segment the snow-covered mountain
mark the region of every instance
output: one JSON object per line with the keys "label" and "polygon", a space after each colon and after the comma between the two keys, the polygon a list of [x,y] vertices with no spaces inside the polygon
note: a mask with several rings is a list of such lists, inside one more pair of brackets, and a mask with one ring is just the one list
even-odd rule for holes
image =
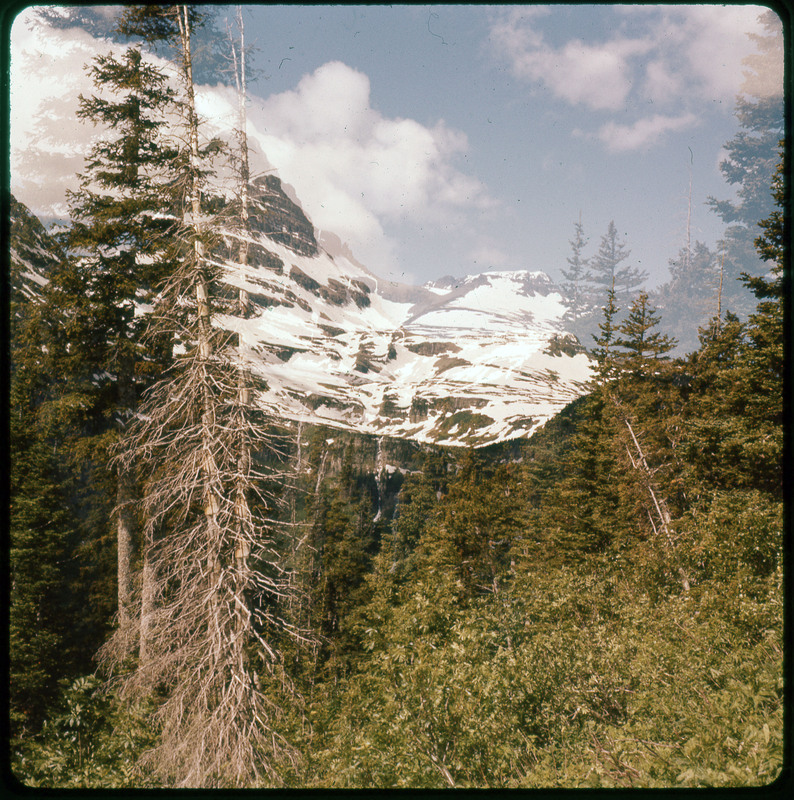
{"label": "snow-covered mountain", "polygon": [[9,273],[12,301],[22,302],[26,299],[36,301],[40,295],[41,287],[47,283],[50,273],[61,260],[62,255],[56,242],[48,233],[40,221],[24,204],[20,203],[12,196],[10,200],[9,215],[10,219],[9,234]]}
{"label": "snow-covered mountain", "polygon": [[[543,272],[492,272],[413,287],[380,280],[352,257],[333,236],[320,237],[323,247],[308,232],[302,211],[286,195],[277,179],[271,176],[259,183],[253,244],[259,256],[245,269],[231,261],[226,264],[228,282],[249,293],[251,309],[244,317],[224,317],[218,323],[239,334],[244,356],[268,386],[259,401],[286,418],[441,444],[481,445],[529,434],[583,392],[590,373],[588,356],[560,324],[564,309],[560,293]],[[271,223],[274,212],[282,220],[280,230]]]}
{"label": "snow-covered mountain", "polygon": [[[266,386],[257,401],[280,417],[370,433],[451,445],[482,445],[529,434],[583,392],[590,374],[589,359],[560,323],[564,310],[560,294],[544,272],[490,272],[458,279],[447,278],[418,287],[383,281],[366,269],[333,234],[318,234],[297,203],[290,198],[278,178],[267,174],[251,186],[249,262],[245,267],[234,261],[237,233],[225,232],[226,250],[216,255],[229,284],[248,293],[248,305],[244,314],[218,316],[215,324],[239,334],[241,355]],[[23,269],[25,279],[40,284],[44,273]],[[29,253],[19,263],[30,264]]]}

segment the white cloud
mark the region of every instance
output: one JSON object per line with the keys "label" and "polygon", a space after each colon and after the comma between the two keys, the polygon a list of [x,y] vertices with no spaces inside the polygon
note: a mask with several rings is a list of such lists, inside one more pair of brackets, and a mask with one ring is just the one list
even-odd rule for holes
{"label": "white cloud", "polygon": [[609,151],[616,152],[646,148],[658,142],[668,132],[686,129],[697,123],[697,117],[690,112],[676,117],[657,115],[640,119],[630,125],[624,125],[613,122],[608,122],[599,129],[598,137],[606,146]]}
{"label": "white cloud", "polygon": [[25,9],[15,20],[11,30],[10,87],[10,150],[11,188],[19,200],[44,215],[62,215],[66,213],[65,189],[76,188],[75,174],[83,169],[85,148],[95,131],[75,116],[80,92],[90,96],[93,86],[83,67],[98,53],[109,51],[108,43],[77,30],[54,30],[37,22],[32,9]]}
{"label": "white cloud", "polygon": [[251,134],[271,164],[277,168],[280,176],[295,188],[303,206],[317,227],[333,231],[349,242],[360,259],[385,258],[384,250],[394,251],[384,240],[384,225],[401,223],[419,226],[428,221],[454,223],[469,209],[489,207],[492,203],[480,182],[455,168],[454,159],[468,147],[465,135],[449,128],[441,121],[430,129],[411,119],[387,118],[371,106],[368,76],[340,62],[328,62],[301,80],[296,89],[250,104]]}
{"label": "white cloud", "polygon": [[683,77],[672,69],[670,64],[662,57],[648,62],[646,66],[643,90],[646,96],[658,104],[663,106],[681,96],[687,90]]}
{"label": "white cloud", "polygon": [[633,39],[617,37],[605,43],[589,44],[575,38],[558,48],[547,43],[543,35],[531,23],[536,14],[528,18],[513,11],[508,17],[495,23],[491,30],[492,44],[509,60],[513,74],[522,79],[541,83],[561,98],[574,105],[582,104],[592,109],[618,109],[624,104],[632,86],[631,58],[647,53],[653,45],[652,41],[640,38]]}
{"label": "white cloud", "polygon": [[[358,257],[375,268],[397,269],[397,246],[388,236],[389,229],[433,225],[462,226],[468,212],[494,205],[481,182],[457,169],[454,162],[469,146],[465,135],[440,121],[431,128],[411,119],[386,117],[371,106],[369,77],[339,62],[329,62],[303,78],[294,90],[249,102],[249,137],[260,152],[251,165],[258,171],[276,168],[281,179],[293,186],[304,209],[317,227],[335,232],[349,243]],[[36,22],[29,10],[19,17],[12,28],[11,101],[11,189],[19,199],[40,215],[66,215],[66,189],[77,189],[76,174],[84,170],[84,154],[99,131],[76,117],[79,95],[97,92],[84,68],[99,53],[108,53],[111,45],[76,28],[58,31]],[[236,122],[236,96],[227,86],[197,88],[198,113],[209,122],[209,133],[228,132]]]}
{"label": "white cloud", "polygon": [[744,89],[762,94],[782,93],[782,47],[760,56],[754,55],[759,47],[758,35],[768,34],[758,17],[766,10],[758,6],[673,5],[669,6],[615,6],[618,19],[614,33],[602,40],[592,42],[574,38],[552,46],[543,28],[556,20],[548,15],[525,15],[514,9],[500,14],[491,27],[491,43],[498,58],[506,60],[515,76],[530,83],[540,84],[563,102],[601,112],[627,111],[635,113],[653,104],[655,115],[633,120],[631,124],[604,123],[596,136],[612,150],[648,147],[665,134],[694,125],[706,106],[720,107],[730,114],[744,74]]}
{"label": "white cloud", "polygon": [[[731,110],[744,70],[743,60],[756,51],[757,46],[751,37],[764,31],[758,17],[766,10],[758,6],[681,5],[657,7],[638,7],[634,10],[639,13],[646,12],[649,24],[658,32],[657,62],[664,63],[669,74],[674,75],[681,86],[685,86],[688,94],[694,99],[709,101],[721,101]],[[782,80],[779,88],[782,94]]]}

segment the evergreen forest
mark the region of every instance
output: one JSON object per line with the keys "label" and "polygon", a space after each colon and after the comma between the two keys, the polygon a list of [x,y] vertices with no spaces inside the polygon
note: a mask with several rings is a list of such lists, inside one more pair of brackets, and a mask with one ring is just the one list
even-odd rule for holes
{"label": "evergreen forest", "polygon": [[[733,176],[745,194],[765,194],[770,211],[758,219],[741,218],[765,271],[738,275],[682,355],[655,294],[644,291],[637,271],[621,271],[622,247],[613,224],[600,244],[594,335],[584,342],[595,365],[589,390],[530,437],[474,449],[434,446],[275,419],[253,402],[258,386],[222,316],[246,313],[251,299],[223,283],[222,259],[248,264],[251,179],[245,133],[246,49],[242,17],[221,43],[240,102],[240,127],[230,141],[205,136],[194,99],[194,42],[213,22],[198,6],[125,6],[117,27],[126,45],[88,65],[99,92],[79,99],[85,125],[101,128],[69,203],[70,223],[50,232],[22,205],[12,200],[9,318],[9,769],[16,782],[31,788],[540,788],[767,787],[784,776],[784,404],[789,212],[783,139],[775,138],[772,184],[750,186],[755,169]],[[693,263],[716,264],[705,246],[687,246],[661,305],[674,305],[675,280],[686,297]],[[576,229],[570,275],[582,277],[582,224]],[[173,70],[164,72],[145,57],[147,47],[169,55]],[[225,194],[212,190],[219,171],[230,176]]]}

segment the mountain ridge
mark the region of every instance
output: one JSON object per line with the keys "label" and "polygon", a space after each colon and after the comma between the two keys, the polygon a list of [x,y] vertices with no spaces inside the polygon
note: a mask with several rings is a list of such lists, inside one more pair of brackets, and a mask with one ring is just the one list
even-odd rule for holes
{"label": "mountain ridge", "polygon": [[225,246],[212,258],[222,269],[224,283],[248,294],[247,311],[216,315],[215,324],[239,336],[241,359],[263,384],[256,402],[283,419],[429,443],[476,447],[528,435],[587,389],[589,358],[561,323],[564,306],[560,292],[543,271],[495,271],[410,286],[380,279],[354,258],[348,247],[332,233],[316,231],[299,205],[289,197],[277,176],[268,174],[252,182],[249,205],[249,264],[236,263],[234,256],[241,233],[230,228],[220,230]]}

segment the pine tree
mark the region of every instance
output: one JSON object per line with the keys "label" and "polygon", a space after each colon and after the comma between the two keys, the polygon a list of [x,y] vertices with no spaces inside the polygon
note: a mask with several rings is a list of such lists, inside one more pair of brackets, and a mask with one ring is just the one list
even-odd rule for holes
{"label": "pine tree", "polygon": [[87,646],[80,602],[78,548],[82,532],[71,495],[75,487],[61,449],[68,434],[58,415],[49,413],[60,389],[52,380],[59,322],[45,305],[48,281],[64,258],[61,248],[32,214],[12,197],[9,242],[10,257],[8,394],[9,588],[8,600],[9,686],[9,732],[13,741],[37,733],[56,695],[58,678],[76,674],[90,665],[90,642]]}
{"label": "pine tree", "polygon": [[544,570],[549,566],[577,564],[595,555],[602,554],[626,536],[627,522],[622,512],[619,487],[621,474],[619,464],[614,451],[615,421],[606,402],[606,389],[598,388],[579,402],[573,420],[569,446],[558,458],[559,474],[543,494],[531,517],[531,527],[516,559],[522,569]]}
{"label": "pine tree", "polygon": [[671,494],[677,501],[677,461],[671,456],[681,437],[680,426],[682,398],[666,355],[675,347],[675,341],[655,330],[660,321],[645,292],[639,293],[622,324],[615,324],[617,310],[614,288],[609,290],[594,354],[596,361],[594,391],[588,399],[588,411],[574,440],[570,462],[550,504],[558,510],[545,516],[559,526],[555,537],[568,552],[610,548],[621,551],[649,537],[644,528],[651,526],[650,549],[658,571],[675,574],[685,590],[689,590],[689,579],[674,548],[673,518],[681,509],[670,501]]}
{"label": "pine tree", "polygon": [[431,454],[427,453],[424,466],[420,475],[408,475],[401,488],[391,529],[384,538],[378,557],[378,569],[383,572],[383,579],[396,586],[401,584],[410,578],[415,560],[413,556],[422,535],[433,518],[439,502],[439,497],[443,496],[441,485],[438,479],[442,477],[436,470],[437,465],[433,464]]}
{"label": "pine tree", "polygon": [[776,204],[775,210],[759,224],[763,232],[754,242],[763,261],[772,265],[767,276],[754,276],[744,273],[742,278],[758,300],[755,311],[748,320],[747,339],[742,360],[747,382],[745,388],[747,395],[746,415],[756,431],[757,439],[748,455],[757,463],[759,485],[777,495],[782,491],[781,469],[783,446],[783,408],[784,382],[786,378],[784,341],[785,325],[785,299],[790,288],[789,236],[787,210],[786,162],[784,157],[785,143],[780,142],[780,161],[772,183],[772,195]]}
{"label": "pine tree", "polygon": [[597,385],[602,385],[616,377],[618,373],[617,360],[618,330],[617,316],[620,310],[617,304],[614,282],[607,291],[606,302],[602,310],[603,318],[598,325],[600,333],[598,337],[593,334],[594,345],[592,355],[596,362],[595,370],[596,376],[595,381]]}
{"label": "pine tree", "polygon": [[625,368],[638,376],[651,373],[657,365],[653,363],[675,348],[676,342],[668,336],[654,329],[660,324],[660,316],[650,304],[648,293],[642,290],[632,304],[626,318],[619,327],[620,336],[615,343],[626,351],[622,359]]}
{"label": "pine tree", "polygon": [[768,192],[778,163],[777,145],[784,132],[783,91],[783,38],[780,18],[772,11],[766,11],[759,17],[766,31],[763,36],[750,34],[760,50],[746,59],[745,82],[737,99],[735,112],[741,130],[724,146],[727,156],[719,165],[727,183],[736,188],[736,200],[720,200],[709,196],[708,203],[727,226],[720,248],[725,254],[725,305],[745,320],[755,305],[754,299],[739,282],[742,272],[757,277],[763,273],[763,261],[754,245],[758,222],[773,213],[774,203]]}
{"label": "pine tree", "polygon": [[[56,282],[59,306],[70,314],[72,346],[86,362],[81,369],[91,375],[95,393],[101,397],[110,431],[122,429],[134,413],[140,393],[164,365],[168,356],[168,337],[144,343],[146,316],[138,311],[153,301],[156,288],[170,269],[167,239],[173,213],[168,188],[162,184],[169,163],[176,155],[161,134],[174,96],[162,71],[146,62],[140,49],[131,46],[120,59],[113,56],[98,56],[89,72],[101,96],[81,97],[77,116],[107,129],[110,135],[92,147],[85,173],[80,176],[80,190],[69,194],[72,223],[63,240],[73,255],[68,268],[61,271]],[[136,490],[132,473],[117,461],[116,484],[118,617],[120,632],[117,641],[133,642],[133,556],[137,543],[137,523],[134,505]]]}
{"label": "pine tree", "polygon": [[663,312],[665,329],[678,341],[677,352],[692,352],[699,347],[698,329],[719,311],[721,305],[720,288],[721,279],[718,254],[714,253],[702,242],[696,241],[693,248],[682,248],[676,258],[669,261],[671,279],[650,294],[651,298],[657,307]]}
{"label": "pine tree", "polygon": [[278,606],[287,586],[280,564],[278,532],[265,514],[276,500],[266,487],[279,476],[266,468],[264,459],[280,456],[265,417],[252,404],[252,390],[241,379],[237,337],[218,328],[212,318],[222,307],[222,269],[208,256],[220,242],[207,206],[208,159],[220,150],[217,140],[204,141],[196,110],[192,68],[192,34],[198,15],[188,6],[148,6],[129,8],[121,24],[125,33],[169,41],[175,48],[181,85],[179,101],[182,148],[172,182],[180,193],[175,244],[179,263],[160,289],[155,322],[176,334],[175,360],[168,373],[152,387],[131,430],[121,460],[138,468],[144,483],[145,544],[140,664],[128,687],[150,691],[161,685],[169,688],[158,713],[162,723],[161,743],[142,760],[165,784],[177,786],[248,786],[258,782],[278,783],[297,755],[278,730],[283,710],[261,684],[278,685],[284,677],[273,635],[284,628]]}
{"label": "pine tree", "polygon": [[693,406],[686,443],[687,457],[693,469],[692,482],[705,497],[715,490],[763,490],[778,498],[782,493],[781,472],[783,441],[784,335],[784,301],[786,293],[786,233],[784,167],[781,159],[772,187],[777,207],[761,224],[763,232],[756,240],[759,255],[773,266],[766,277],[745,275],[744,280],[759,301],[756,310],[745,323],[729,311],[722,320],[716,319],[701,332],[702,348],[692,356],[692,387]]}
{"label": "pine tree", "polygon": [[650,303],[647,293],[643,291],[636,298],[619,330],[618,345],[623,348],[621,377],[608,394],[616,421],[616,439],[614,445],[626,459],[626,473],[624,506],[640,521],[645,517],[653,532],[651,544],[665,571],[671,564],[686,592],[691,585],[674,546],[673,514],[676,510],[669,499],[672,491],[671,476],[674,471],[673,454],[680,437],[680,399],[667,356],[677,343],[657,330],[661,319]]}
{"label": "pine tree", "polygon": [[748,432],[739,424],[746,401],[744,390],[745,380],[740,367],[740,359],[746,336],[745,326],[734,313],[728,312],[721,318],[716,317],[700,331],[701,347],[690,356],[688,368],[691,375],[691,398],[687,421],[686,435],[682,444],[682,457],[687,465],[686,481],[693,503],[718,489],[733,489],[745,486],[746,470],[742,468]]}
{"label": "pine tree", "polygon": [[321,492],[313,524],[311,543],[318,555],[312,579],[314,600],[313,607],[320,633],[340,656],[347,643],[340,640],[340,635],[346,633],[346,618],[359,602],[359,589],[371,563],[373,544],[372,503],[367,495],[345,499],[343,486],[325,487]]}
{"label": "pine tree", "polygon": [[584,341],[587,330],[590,326],[590,316],[592,309],[592,301],[588,282],[592,279],[588,269],[588,260],[583,257],[583,251],[587,243],[580,215],[579,221],[575,225],[574,238],[570,241],[571,249],[571,254],[567,259],[569,270],[561,270],[564,281],[560,286],[563,290],[566,309],[563,319],[567,326],[580,340]]}
{"label": "pine tree", "polygon": [[596,292],[606,293],[610,286],[614,288],[617,298],[622,301],[631,296],[647,277],[647,273],[643,270],[623,263],[629,258],[630,252],[626,247],[625,242],[620,241],[614,221],[610,221],[607,231],[602,237],[597,254],[590,261],[593,282],[596,286]]}
{"label": "pine tree", "polygon": [[423,569],[429,572],[442,571],[457,582],[461,596],[469,598],[484,593],[498,593],[500,580],[509,568],[513,538],[520,525],[519,505],[511,495],[510,487],[512,472],[507,466],[501,465],[491,472],[486,466],[481,455],[470,449],[459,459],[457,475],[450,482],[433,525],[427,528],[418,547]]}
{"label": "pine tree", "polygon": [[601,553],[621,539],[626,529],[626,520],[621,517],[619,482],[619,463],[615,453],[616,419],[609,399],[622,372],[622,352],[619,348],[619,309],[613,280],[607,291],[598,335],[592,335],[594,345],[591,354],[595,362],[590,394],[581,400],[577,408],[576,420],[569,448],[561,459],[561,476],[544,498],[543,506],[535,516],[541,547],[554,563],[576,563],[593,554]]}
{"label": "pine tree", "polygon": [[88,659],[81,657],[78,597],[79,577],[75,556],[79,539],[79,531],[68,497],[69,484],[52,446],[38,430],[36,414],[27,407],[17,385],[12,385],[10,398],[13,409],[10,419],[10,520],[9,673],[10,731],[12,738],[37,733],[45,717],[46,710],[56,697],[58,679],[88,667]]}

